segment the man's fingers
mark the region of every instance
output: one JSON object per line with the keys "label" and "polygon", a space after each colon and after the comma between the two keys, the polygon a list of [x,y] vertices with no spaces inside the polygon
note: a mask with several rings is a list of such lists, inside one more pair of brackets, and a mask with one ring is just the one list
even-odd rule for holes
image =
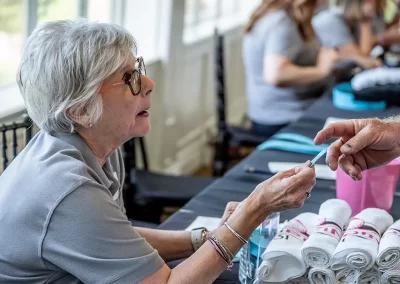
{"label": "man's fingers", "polygon": [[354,165],[354,160],[352,156],[350,155],[342,155],[339,159],[339,164],[342,170],[353,179],[356,180],[358,179],[359,175],[360,173],[361,175],[360,167]]}
{"label": "man's fingers", "polygon": [[340,149],[343,154],[347,154],[349,155],[354,154],[368,146],[368,145],[372,144],[374,138],[373,135],[368,128],[363,128],[357,135],[347,141]]}
{"label": "man's fingers", "polygon": [[344,144],[342,139],[339,139],[333,143],[329,147],[327,151],[326,158],[326,162],[331,169],[333,170],[337,170],[339,157],[343,154],[340,151],[341,148],[343,144]]}
{"label": "man's fingers", "polygon": [[338,138],[344,136],[354,136],[354,123],[351,119],[349,121],[333,123],[330,124],[326,127],[320,131],[318,133],[314,139],[314,143],[317,145],[321,144],[332,138]]}

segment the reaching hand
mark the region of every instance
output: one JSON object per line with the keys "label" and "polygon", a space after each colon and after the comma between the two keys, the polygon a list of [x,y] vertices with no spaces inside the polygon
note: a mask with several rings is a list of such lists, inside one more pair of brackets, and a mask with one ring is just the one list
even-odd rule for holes
{"label": "reaching hand", "polygon": [[329,125],[318,133],[314,141],[318,145],[334,137],[339,138],[328,149],[326,161],[332,170],[336,170],[338,165],[350,176],[355,180],[362,180],[361,172],[365,170],[378,167],[386,164],[400,156],[400,122],[398,118],[386,119],[388,120],[370,119],[358,119],[335,123]]}

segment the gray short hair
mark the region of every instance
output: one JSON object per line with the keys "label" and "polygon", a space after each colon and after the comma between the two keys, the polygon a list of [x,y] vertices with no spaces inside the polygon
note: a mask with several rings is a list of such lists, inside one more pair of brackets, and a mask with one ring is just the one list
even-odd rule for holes
{"label": "gray short hair", "polygon": [[86,122],[95,123],[102,115],[103,104],[98,92],[103,81],[111,75],[127,61],[130,53],[136,54],[136,44],[134,39],[128,31],[118,25],[90,22],[83,19],[73,21],[64,20],[48,22],[36,29],[28,39],[25,46],[17,76],[17,81],[26,105],[28,113],[34,122],[44,131],[63,133],[73,132],[77,125],[69,116],[67,111],[79,116],[85,116]]}

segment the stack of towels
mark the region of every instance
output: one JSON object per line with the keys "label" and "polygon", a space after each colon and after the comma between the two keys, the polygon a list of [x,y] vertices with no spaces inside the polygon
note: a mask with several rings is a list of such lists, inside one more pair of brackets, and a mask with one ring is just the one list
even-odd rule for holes
{"label": "stack of towels", "polygon": [[391,215],[384,210],[373,208],[369,208],[364,210],[351,219],[351,209],[347,202],[337,199],[331,199],[322,204],[318,214],[308,213],[301,214],[287,223],[269,245],[263,255],[263,261],[257,271],[255,284],[270,283],[289,283],[298,284],[307,283],[316,284],[359,283],[383,284],[388,283],[400,283],[400,220],[394,223]]}

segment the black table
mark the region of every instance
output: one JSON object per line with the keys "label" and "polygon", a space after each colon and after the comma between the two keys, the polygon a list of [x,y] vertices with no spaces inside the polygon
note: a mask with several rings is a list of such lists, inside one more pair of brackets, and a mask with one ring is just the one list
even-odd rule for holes
{"label": "black table", "polygon": [[[189,226],[195,219],[198,216],[221,217],[226,205],[230,201],[241,201],[249,195],[259,183],[271,177],[273,174],[266,174],[262,175],[245,173],[243,169],[245,165],[249,165],[262,169],[268,170],[267,165],[269,161],[286,162],[294,162],[301,163],[314,157],[309,155],[273,150],[267,150],[265,151],[255,151],[240,163],[226,173],[224,177],[219,179],[207,187],[199,194],[191,200],[179,211],[174,214],[167,220],[159,226],[160,229],[181,230]],[[291,124],[280,131],[282,133],[298,133],[314,139],[315,134],[324,126],[327,117],[349,118],[384,117],[400,113],[400,108],[391,108],[384,111],[353,112],[336,109],[332,103],[330,95],[326,95],[315,102],[306,113],[298,122]],[[299,214],[305,212],[312,212],[317,213],[321,204],[326,200],[336,197],[335,186],[335,182],[327,180],[317,180],[317,183],[312,192],[312,197],[306,201],[302,208],[281,212],[281,222],[293,218]],[[225,271],[214,283],[239,283],[238,276],[238,264],[235,264],[231,271]],[[396,196],[392,208],[392,215],[396,218],[400,218],[400,197]],[[172,268],[183,260],[168,263]],[[324,163],[323,158],[317,163]]]}

